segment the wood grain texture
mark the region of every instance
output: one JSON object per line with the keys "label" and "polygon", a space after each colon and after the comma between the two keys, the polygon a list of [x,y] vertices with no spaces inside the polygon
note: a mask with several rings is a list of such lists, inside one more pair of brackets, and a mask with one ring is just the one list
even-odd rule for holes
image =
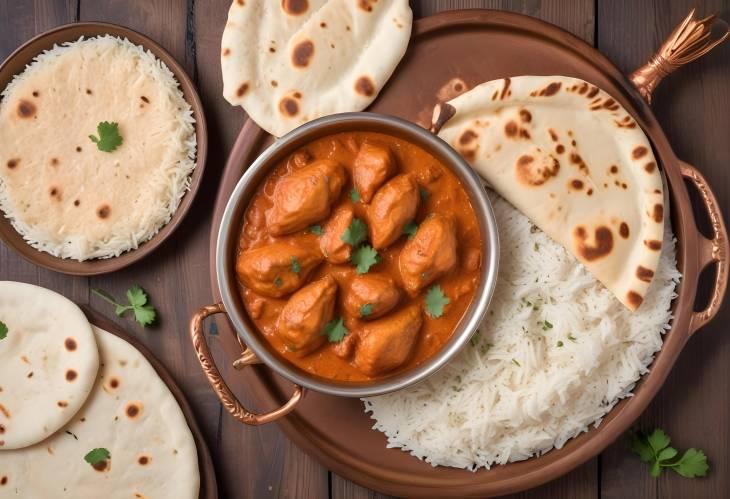
{"label": "wood grain texture", "polygon": [[[205,108],[209,128],[210,150],[206,174],[200,191],[182,227],[150,258],[118,273],[92,279],[64,276],[32,266],[0,243],[0,278],[38,284],[58,291],[83,304],[89,303],[146,344],[170,371],[188,397],[211,450],[216,465],[221,498],[386,498],[329,472],[286,439],[276,425],[246,428],[225,414],[196,363],[187,333],[187,322],[193,311],[211,301],[208,255],[211,216],[216,190],[228,153],[246,116],[241,109],[230,106],[222,97],[220,66],[220,42],[230,0],[0,0],[0,59],[30,37],[49,28],[77,20],[101,20],[126,25],[155,39],[177,59],[196,82]],[[622,437],[599,457],[545,486],[514,496],[526,498],[723,498],[730,489],[730,339],[724,330],[730,315],[725,308],[715,321],[691,339],[659,395],[636,425],[640,428],[664,427],[680,448],[696,446],[706,450],[713,466],[708,479],[688,480],[666,472],[658,481],[649,477],[647,470],[626,448],[626,437]],[[694,3],[701,13],[720,12],[730,17],[730,0],[656,2],[649,0],[423,0],[411,2],[416,18],[449,9],[488,8],[518,11],[554,23],[597,46],[627,72],[642,64]],[[730,128],[730,43],[667,79],[655,95],[654,109],[679,157],[698,167],[707,177],[719,199],[726,218],[730,215],[730,177],[725,172],[730,160],[727,132]],[[120,297],[136,281],[146,288],[161,316],[154,328],[142,330],[130,320],[116,317],[107,305],[89,294],[90,285],[100,287]],[[223,345],[231,351],[232,339],[216,336],[213,318],[207,324],[211,349],[223,373],[243,402],[256,409],[239,374],[232,369]]]}

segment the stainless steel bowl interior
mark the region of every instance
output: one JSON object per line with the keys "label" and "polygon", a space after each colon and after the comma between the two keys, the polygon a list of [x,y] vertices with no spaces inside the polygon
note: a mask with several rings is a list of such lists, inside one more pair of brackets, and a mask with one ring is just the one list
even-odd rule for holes
{"label": "stainless steel bowl interior", "polygon": [[[373,113],[344,113],[318,119],[301,126],[275,142],[258,157],[241,178],[228,201],[219,230],[216,249],[216,269],[221,295],[230,319],[243,342],[254,351],[260,360],[279,374],[298,385],[331,395],[354,397],[374,396],[398,390],[421,381],[443,367],[468,341],[485,315],[495,287],[499,260],[499,239],[494,214],[482,182],[465,161],[444,141],[422,128],[402,119]],[[395,136],[422,147],[451,168],[463,184],[478,219],[484,249],[481,262],[481,278],[475,297],[451,338],[435,356],[414,368],[375,382],[337,382],[314,376],[287,362],[261,337],[253,323],[247,315],[238,291],[234,263],[244,212],[259,185],[274,166],[297,149],[318,138],[346,131],[373,131]]]}

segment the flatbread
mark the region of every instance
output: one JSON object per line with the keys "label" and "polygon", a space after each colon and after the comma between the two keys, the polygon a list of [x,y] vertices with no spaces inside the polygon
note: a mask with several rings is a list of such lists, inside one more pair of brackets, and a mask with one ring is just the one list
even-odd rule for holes
{"label": "flatbread", "polygon": [[[107,35],[64,44],[42,54],[3,90],[0,111],[0,208],[25,240],[35,248],[58,257],[79,260],[114,257],[145,242],[170,220],[186,191],[194,164],[196,145],[192,112],[170,70],[150,52],[128,41]],[[123,143],[113,152],[100,151],[89,135],[100,137],[96,127],[102,122],[117,123]]]}
{"label": "flatbread", "polygon": [[[87,402],[71,423],[48,439],[30,448],[2,453],[0,459],[0,497],[99,499],[157,498],[198,499],[200,480],[195,442],[183,414],[174,397],[144,356],[127,342],[101,329],[94,328],[101,354],[102,366],[92,394]],[[107,449],[112,457],[94,467],[83,458],[95,448]]]}
{"label": "flatbread", "polygon": [[95,381],[99,365],[99,358],[95,337],[83,312],[71,301],[57,293],[37,286],[16,282],[0,281],[0,319],[7,327],[6,337],[0,340],[0,463],[4,463],[9,450],[27,447],[43,440],[68,423],[86,401]]}
{"label": "flatbread", "polygon": [[278,138],[296,127],[318,117],[342,112],[363,110],[374,100],[405,53],[411,33],[412,13],[406,0],[237,0],[232,2],[222,40],[221,62],[224,87],[223,95],[232,105],[240,105],[259,126]]}
{"label": "flatbread", "polygon": [[665,207],[661,174],[648,139],[636,122],[615,99],[595,86],[580,79],[558,76],[519,76],[484,83],[436,108],[433,126],[440,129],[439,135],[456,149],[492,187],[552,238],[564,246],[629,309],[634,310],[640,306],[658,265],[663,236]]}

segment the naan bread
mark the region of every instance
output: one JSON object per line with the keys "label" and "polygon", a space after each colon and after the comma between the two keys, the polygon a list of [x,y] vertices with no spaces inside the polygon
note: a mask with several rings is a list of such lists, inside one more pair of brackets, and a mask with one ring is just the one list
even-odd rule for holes
{"label": "naan bread", "polygon": [[[196,145],[191,108],[184,98],[173,75],[163,63],[141,47],[111,35],[64,44],[42,54],[3,90],[0,114],[0,207],[17,231],[34,247],[58,257],[79,260],[113,257],[138,246],[150,238],[170,220],[186,190],[193,167]],[[98,136],[97,127],[100,122],[115,122],[124,142],[113,152],[100,151],[88,136]]]}
{"label": "naan bread", "polygon": [[95,381],[99,365],[99,357],[95,337],[83,312],[72,302],[59,294],[43,288],[18,282],[0,281],[0,321],[6,325],[7,333],[4,339],[0,339],[0,475],[10,450],[27,447],[45,439],[71,420],[87,399]]}
{"label": "naan bread", "polygon": [[221,62],[225,97],[232,105],[240,105],[259,126],[279,138],[296,127],[318,117],[342,112],[362,110],[374,100],[405,53],[411,33],[412,13],[406,0],[234,0],[231,6],[222,39]]}
{"label": "naan bread", "polygon": [[563,245],[629,309],[634,310],[640,306],[658,265],[663,236],[664,202],[662,179],[649,141],[637,123],[618,102],[605,92],[583,80],[560,76],[522,76],[489,81],[436,108],[433,127],[440,128],[439,135],[456,149],[494,189],[528,217],[552,238]]}
{"label": "naan bread", "polygon": [[[131,499],[198,499],[200,478],[195,443],[184,416],[174,397],[144,356],[127,342],[105,331],[94,328],[101,354],[102,366],[94,389],[87,402],[71,423],[48,439],[32,447],[0,453],[0,498],[22,498]],[[98,447],[109,451],[111,458],[93,466],[83,459],[88,453]]]}

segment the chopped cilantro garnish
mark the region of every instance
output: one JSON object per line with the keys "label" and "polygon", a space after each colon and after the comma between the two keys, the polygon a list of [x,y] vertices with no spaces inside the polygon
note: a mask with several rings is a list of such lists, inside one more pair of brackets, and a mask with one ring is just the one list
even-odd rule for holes
{"label": "chopped cilantro garnish", "polygon": [[408,240],[413,239],[415,236],[418,229],[418,224],[413,221],[406,223],[403,228],[403,233],[408,235]]}
{"label": "chopped cilantro garnish", "polygon": [[109,459],[110,459],[111,455],[107,449],[103,448],[96,448],[88,452],[84,457],[85,461],[93,466]]}
{"label": "chopped cilantro garnish", "polygon": [[567,337],[570,341],[574,342],[578,339],[571,334],[573,333],[568,333]]}
{"label": "chopped cilantro garnish", "polygon": [[293,273],[299,274],[301,270],[301,267],[296,256],[291,256],[291,269]]}
{"label": "chopped cilantro garnish", "polygon": [[104,121],[99,123],[97,127],[98,138],[93,135],[88,135],[92,142],[96,143],[98,149],[104,152],[112,152],[123,143],[123,139],[119,133],[118,128],[118,123],[114,122],[108,122]]}
{"label": "chopped cilantro garnish", "polygon": [[327,336],[330,343],[337,343],[341,341],[349,332],[344,325],[343,317],[338,317],[329,322],[325,325],[321,334]]}
{"label": "chopped cilantro garnish", "polygon": [[277,276],[274,280],[274,284],[277,288],[281,288],[283,284],[283,281],[281,277],[279,276]]}
{"label": "chopped cilantro garnish", "polygon": [[512,358],[511,360],[513,364],[514,364],[519,367],[521,367],[521,365],[516,359]]}
{"label": "chopped cilantro garnish", "polygon": [[438,318],[442,316],[444,312],[444,307],[450,303],[449,299],[443,292],[439,285],[437,285],[430,288],[427,292],[425,299],[426,307],[426,311],[428,315],[434,318]]}
{"label": "chopped cilantro garnish", "polygon": [[356,266],[358,274],[363,274],[368,272],[372,266],[380,262],[381,258],[377,251],[368,245],[363,245],[353,252],[351,256],[351,262]]}
{"label": "chopped cilantro garnish", "polygon": [[361,306],[359,311],[360,317],[366,317],[372,314],[373,310],[373,306],[370,302]]}
{"label": "chopped cilantro garnish", "polygon": [[428,190],[422,186],[419,186],[419,194],[422,201],[426,201],[429,198],[430,194]]}
{"label": "chopped cilantro garnish", "polygon": [[0,321],[0,340],[5,339],[7,335],[8,331],[8,327],[7,326],[4,322]]}
{"label": "chopped cilantro garnish", "polygon": [[557,343],[557,347],[563,347],[564,345],[563,341],[560,341],[560,339]]}
{"label": "chopped cilantro garnish", "polygon": [[364,241],[367,237],[367,226],[360,218],[355,218],[341,236],[341,240],[347,244],[349,244],[354,247]]}
{"label": "chopped cilantro garnish", "polygon": [[350,191],[349,196],[352,202],[355,203],[359,202],[361,198],[359,191],[354,188]]}
{"label": "chopped cilantro garnish", "polygon": [[308,228],[309,232],[318,236],[323,234],[323,230],[322,226],[318,225],[312,225]]}
{"label": "chopped cilantro garnish", "polygon": [[538,324],[540,324],[542,327],[543,331],[546,331],[553,328],[554,326],[547,320],[543,320],[545,321],[539,321]]}

